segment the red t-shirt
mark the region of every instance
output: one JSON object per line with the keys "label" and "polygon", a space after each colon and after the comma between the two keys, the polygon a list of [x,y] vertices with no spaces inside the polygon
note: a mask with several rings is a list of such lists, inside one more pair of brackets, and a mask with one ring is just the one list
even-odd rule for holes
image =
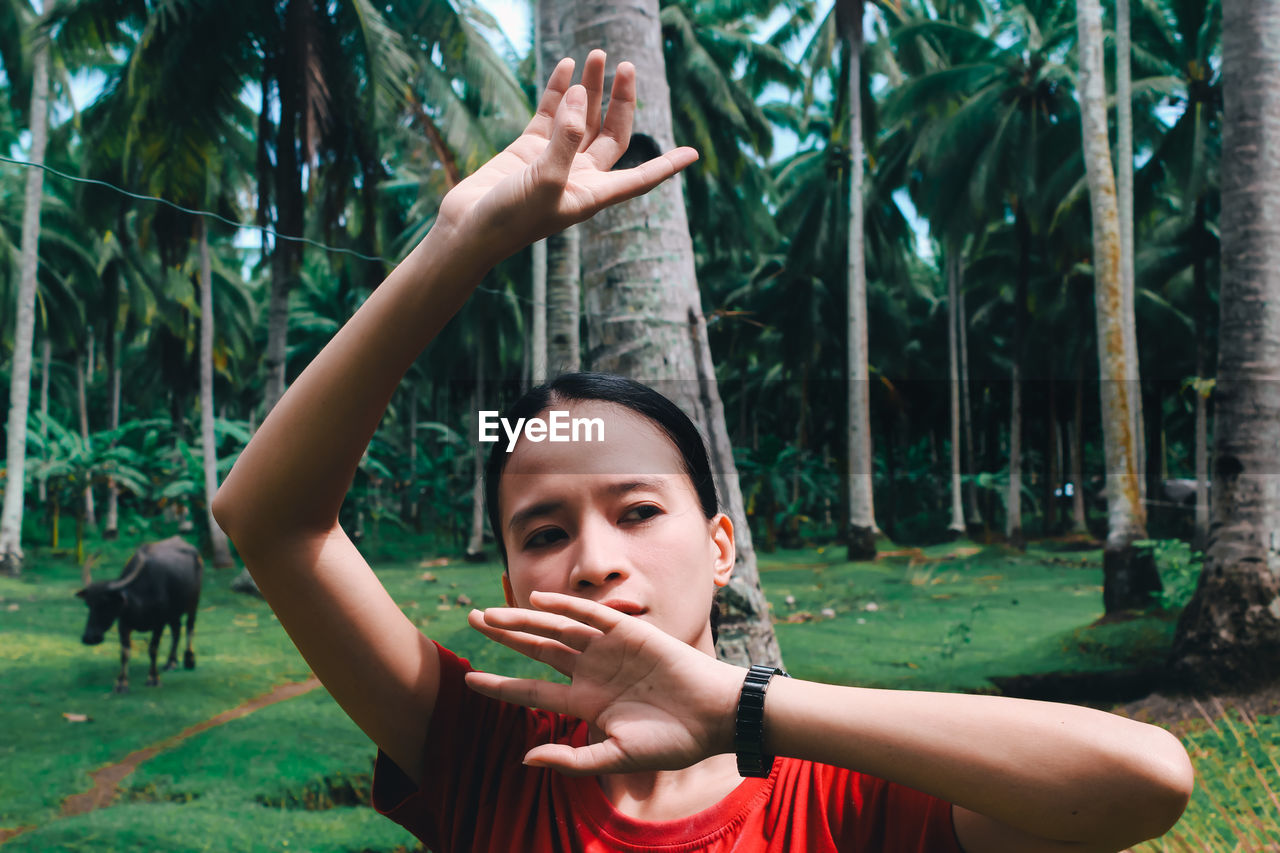
{"label": "red t-shirt", "polygon": [[372,797],[375,808],[413,833],[436,853],[455,851],[611,853],[615,851],[776,851],[872,851],[924,853],[962,853],[954,833],[949,803],[900,785],[830,765],[779,757],[768,779],[747,779],[716,805],[678,821],[637,821],[616,811],[594,777],[570,777],[545,768],[525,767],[521,759],[532,746],[553,741],[583,746],[587,739],[587,724],[575,718],[489,699],[465,687],[463,675],[471,666],[440,646],[440,686],[423,761],[423,785],[419,789],[382,751],[377,754]]}

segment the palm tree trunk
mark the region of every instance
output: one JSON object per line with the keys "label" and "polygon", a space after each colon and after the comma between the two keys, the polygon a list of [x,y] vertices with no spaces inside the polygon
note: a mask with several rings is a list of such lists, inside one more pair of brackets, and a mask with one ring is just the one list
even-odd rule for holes
{"label": "palm tree trunk", "polygon": [[1190,685],[1215,690],[1241,690],[1273,678],[1280,669],[1280,499],[1277,450],[1280,445],[1280,160],[1274,155],[1275,140],[1280,139],[1280,52],[1280,7],[1265,0],[1227,0],[1223,4],[1222,42],[1224,109],[1221,178],[1221,271],[1219,352],[1215,404],[1212,524],[1203,573],[1193,598],[1179,618],[1172,655],[1175,671]]}
{"label": "palm tree trunk", "polygon": [[[575,225],[546,239],[546,291],[547,367],[549,376],[580,370],[580,228]],[[534,30],[537,81],[545,80],[551,69],[565,54],[562,32],[566,25],[571,25],[574,4],[565,0],[536,0],[536,20]]]}
{"label": "palm tree trunk", "polygon": [[1073,493],[1072,498],[1072,532],[1076,534],[1088,534],[1085,498],[1083,451],[1084,399],[1085,351],[1082,346],[1077,358],[1075,383],[1074,418],[1071,424],[1070,440]]}
{"label": "palm tree trunk", "polygon": [[6,484],[3,509],[0,513],[0,573],[17,575],[21,571],[23,559],[21,543],[25,473],[26,429],[28,416],[34,330],[40,219],[43,183],[43,164],[47,139],[49,50],[46,43],[37,47],[33,56],[33,80],[29,122],[32,140],[29,158],[37,167],[29,168],[26,177],[21,244],[21,265],[18,288],[8,416],[6,458]]}
{"label": "palm tree trunk", "polygon": [[1055,534],[1058,524],[1058,503],[1057,492],[1060,481],[1060,438],[1055,384],[1051,375],[1046,382],[1048,401],[1048,415],[1045,434],[1047,443],[1045,455],[1046,461],[1046,474],[1044,487],[1043,530],[1042,535],[1050,536]]}
{"label": "palm tree trunk", "polygon": [[1134,311],[1132,301],[1126,302],[1122,277],[1119,214],[1110,156],[1103,77],[1101,13],[1097,0],[1077,0],[1080,64],[1079,96],[1081,103],[1084,151],[1092,211],[1096,313],[1109,520],[1108,535],[1104,552],[1104,605],[1107,613],[1147,605],[1150,593],[1160,589],[1159,577],[1149,552],[1139,552],[1132,543],[1146,537],[1146,520],[1139,490],[1137,439],[1133,427],[1136,389],[1130,362],[1137,356],[1130,348],[1124,329]]}
{"label": "palm tree trunk", "polygon": [[[706,334],[681,183],[678,176],[642,196],[599,213],[584,224],[582,270],[588,321],[589,360],[593,369],[612,371],[655,385],[685,411],[707,435],[715,483],[735,530],[737,557],[732,580],[720,596],[724,611],[718,645],[719,656],[734,663],[779,661],[781,657],[758,578],[754,552]],[[577,3],[557,2],[553,11],[565,52],[581,61],[591,47],[602,46],[615,58],[633,61],[639,71],[631,148],[624,160],[643,159],[674,147],[669,92],[666,81],[658,0],[586,0]]]}
{"label": "palm tree trunk", "polygon": [[[1116,29],[1115,38],[1116,60],[1117,160],[1117,189],[1120,228],[1121,272],[1126,313],[1133,318],[1135,296],[1134,233],[1134,170],[1131,68],[1131,33],[1129,0],[1116,0]],[[1129,381],[1135,386],[1132,430],[1135,436],[1137,449],[1139,494],[1145,505],[1147,486],[1146,432],[1143,411],[1135,317],[1134,322],[1125,322],[1126,350],[1133,354],[1129,362]]]}
{"label": "palm tree trunk", "polygon": [[551,375],[580,370],[580,304],[581,300],[580,247],[580,227],[576,225],[547,239],[547,299],[548,369]]}
{"label": "palm tree trunk", "polygon": [[214,426],[213,363],[213,345],[214,325],[211,265],[209,251],[207,222],[202,216],[198,221],[199,236],[201,317],[200,322],[200,398],[206,516],[215,568],[227,568],[233,564],[227,537],[213,517],[212,504],[218,488],[217,465],[217,449]]}
{"label": "palm tree trunk", "polygon": [[1208,460],[1207,395],[1199,386],[1192,391],[1195,395],[1195,437],[1194,460],[1196,477],[1194,519],[1192,546],[1193,550],[1202,551],[1207,547],[1210,522],[1210,505]]}
{"label": "palm tree trunk", "polygon": [[846,529],[848,560],[873,560],[876,553],[870,416],[863,201],[862,203],[863,164],[860,70],[862,30],[862,0],[838,0],[836,12],[848,68],[847,100],[848,104],[849,176],[849,214],[847,260],[847,312],[848,378],[847,391],[848,431],[848,473],[849,517]]}
{"label": "palm tree trunk", "polygon": [[[42,445],[46,443],[48,434],[47,421],[49,410],[49,374],[51,366],[51,341],[46,330],[41,342],[41,373],[40,396],[40,411],[42,418],[40,428],[40,436]],[[41,476],[38,481],[38,500],[43,504],[47,499],[47,478]]]}
{"label": "palm tree trunk", "polygon": [[[88,420],[86,366],[84,356],[78,354],[76,359],[77,407],[79,424],[81,437],[87,450],[90,446],[90,434]],[[83,493],[83,509],[78,518],[82,525],[96,526],[96,518],[93,492],[91,483],[86,483]]]}
{"label": "palm tree trunk", "polygon": [[532,245],[532,276],[531,371],[532,385],[543,384],[548,377],[547,318],[547,241],[543,238]]}
{"label": "palm tree trunk", "polygon": [[958,537],[965,532],[965,523],[962,498],[960,400],[958,333],[959,316],[957,308],[958,298],[959,254],[957,249],[953,248],[946,256],[948,291],[948,342],[949,388],[951,427],[951,521],[948,529]]}
{"label": "palm tree trunk", "polygon": [[1208,294],[1205,228],[1205,200],[1202,195],[1196,202],[1194,226],[1197,249],[1193,272],[1195,299],[1195,330],[1196,340],[1195,365],[1197,381],[1195,389],[1195,447],[1194,451],[1196,483],[1193,537],[1193,549],[1203,551],[1207,546],[1210,521],[1210,504],[1208,462],[1208,435],[1207,410],[1209,393],[1206,374],[1208,353],[1207,332],[1213,306]]}
{"label": "palm tree trunk", "polygon": [[[485,559],[484,550],[484,526],[485,520],[483,482],[484,459],[481,444],[473,440],[473,477],[471,530],[469,542],[466,551],[467,561],[481,562]],[[475,367],[472,403],[473,418],[477,418],[484,402],[484,358],[483,341],[477,339],[476,344]],[[472,423],[472,436],[477,435],[477,425]]]}
{"label": "palm tree trunk", "polygon": [[1015,224],[1019,250],[1019,259],[1015,292],[1009,450],[1009,480],[1006,498],[1006,517],[1005,536],[1010,545],[1020,549],[1025,547],[1022,525],[1021,501],[1022,481],[1022,421],[1025,344],[1025,332],[1028,321],[1027,303],[1030,273],[1031,232],[1025,209],[1025,201],[1020,199],[1017,204]]}
{"label": "palm tree trunk", "polygon": [[418,381],[411,377],[408,381],[406,409],[407,468],[405,472],[405,485],[401,513],[403,522],[414,527],[416,532],[421,532],[418,499],[417,461],[418,457],[417,437],[418,429]]}
{"label": "palm tree trunk", "polygon": [[[969,370],[967,352],[967,317],[963,285],[964,261],[962,255],[957,258],[957,322],[962,410],[966,457],[970,474],[977,474],[980,468],[975,448]],[[971,532],[982,526],[983,522],[978,505],[976,484],[971,482],[967,490],[967,524]]]}
{"label": "palm tree trunk", "polygon": [[[109,427],[112,431],[119,427],[120,404],[122,373],[118,360],[118,348],[114,330],[111,333],[113,337],[108,355],[110,409],[109,414]],[[118,508],[119,488],[113,477],[107,480],[107,509],[106,509],[103,535],[105,539],[112,540],[118,538],[119,520]]]}
{"label": "palm tree trunk", "polygon": [[[301,163],[298,148],[298,119],[303,108],[305,45],[301,43],[306,29],[301,22],[305,0],[289,0],[285,15],[284,47],[277,78],[280,103],[280,120],[276,135],[276,164],[274,179],[278,233],[298,239],[303,236],[304,217]],[[299,274],[302,253],[298,241],[277,236],[272,251],[270,291],[268,309],[268,334],[264,365],[265,376],[263,417],[272,409],[285,391],[288,314],[288,298]],[[264,93],[264,110],[268,109]]]}

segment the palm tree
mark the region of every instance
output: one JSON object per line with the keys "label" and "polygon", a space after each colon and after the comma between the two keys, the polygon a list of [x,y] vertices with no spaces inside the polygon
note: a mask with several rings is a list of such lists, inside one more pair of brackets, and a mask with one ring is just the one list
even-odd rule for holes
{"label": "palm tree", "polygon": [[1124,327],[1132,324],[1132,301],[1127,302],[1122,276],[1119,213],[1108,138],[1103,74],[1101,10],[1096,0],[1077,0],[1080,66],[1079,81],[1085,159],[1092,207],[1095,287],[1109,517],[1108,533],[1104,555],[1104,602],[1107,613],[1144,606],[1151,590],[1146,582],[1155,567],[1142,568],[1139,561],[1151,561],[1150,554],[1139,554],[1133,543],[1146,537],[1146,515],[1139,487],[1138,454],[1133,414],[1135,392],[1129,362],[1136,357],[1136,347],[1131,350]]}
{"label": "palm tree", "polygon": [[[47,139],[49,76],[49,47],[46,40],[38,39],[31,46],[31,90],[28,114],[32,142],[28,158],[36,166],[27,170],[21,248],[21,267],[14,337],[14,353],[10,384],[10,404],[7,428],[6,464],[7,477],[3,509],[0,513],[0,572],[16,574],[21,570],[23,558],[21,542],[26,452],[26,436],[35,323],[35,304],[41,205],[43,193],[43,166]],[[5,56],[5,66],[11,82],[18,77],[19,66],[14,61],[15,57]],[[16,19],[27,18],[25,32],[32,37],[35,32],[28,9],[22,8],[22,15],[10,15]]]}
{"label": "palm tree", "polygon": [[[579,329],[580,321],[579,232],[576,226],[538,242],[533,258],[534,295],[533,302],[533,381],[537,383],[561,372],[576,372],[579,368],[580,350]],[[555,15],[556,5],[552,0],[534,0],[533,24],[534,80],[539,82],[546,79],[563,54],[559,40],[559,25]]]}
{"label": "palm tree", "polygon": [[1212,524],[1203,573],[1193,598],[1180,616],[1172,653],[1173,668],[1187,683],[1210,689],[1240,689],[1272,679],[1280,664],[1280,585],[1274,569],[1276,542],[1280,534],[1280,500],[1274,486],[1280,430],[1280,360],[1275,351],[1280,332],[1280,161],[1267,153],[1280,133],[1280,55],[1273,48],[1280,40],[1280,10],[1274,4],[1252,0],[1223,0],[1222,36],[1225,115],[1222,146],[1222,268]]}
{"label": "palm tree", "polygon": [[[1135,291],[1134,232],[1134,159],[1130,0],[1116,0],[1115,41],[1115,90],[1117,135],[1116,166],[1120,237],[1120,271],[1122,287],[1122,303],[1126,316],[1133,316]],[[1126,322],[1123,329],[1126,350],[1134,354],[1128,365],[1128,381],[1140,391],[1133,395],[1133,408],[1131,412],[1131,429],[1136,439],[1139,497],[1145,501],[1147,492],[1145,427],[1142,412],[1141,376],[1135,323]]]}
{"label": "palm tree", "polygon": [[[686,411],[708,436],[718,490],[734,525],[738,553],[734,576],[723,598],[728,607],[720,632],[720,654],[732,662],[781,660],[758,577],[755,556],[718,389],[697,282],[681,182],[676,179],[639,198],[613,208],[585,223],[582,266],[588,327],[588,358],[592,368],[627,375],[655,385]],[[561,18],[561,40],[568,54],[581,60],[589,48],[602,47],[643,69],[637,80],[637,103],[630,149],[620,163],[641,162],[674,145],[670,97],[665,70],[657,0],[632,0],[624,4],[596,1],[574,3]]]}
{"label": "palm tree", "polygon": [[1172,127],[1155,124],[1152,155],[1139,174],[1139,186],[1161,196],[1147,204],[1163,212],[1149,239],[1150,244],[1139,257],[1139,270],[1146,286],[1159,289],[1184,270],[1191,270],[1191,293],[1182,301],[1195,337],[1193,377],[1196,432],[1195,447],[1196,473],[1195,548],[1205,549],[1209,524],[1207,419],[1211,363],[1210,335],[1215,327],[1210,268],[1218,254],[1218,230],[1215,226],[1219,202],[1218,170],[1222,113],[1222,94],[1220,53],[1221,7],[1217,0],[1205,4],[1178,3],[1160,7],[1140,5],[1134,24],[1137,46],[1135,64],[1144,76],[1136,84],[1146,106],[1154,108],[1161,99],[1177,108],[1177,118]]}
{"label": "palm tree", "polygon": [[848,140],[850,164],[848,197],[850,206],[847,257],[847,344],[848,374],[847,397],[848,423],[848,502],[847,547],[849,560],[873,559],[876,553],[870,430],[870,408],[866,303],[866,276],[862,179],[863,175],[861,58],[863,0],[837,0],[834,10],[835,24],[844,53],[847,78]]}
{"label": "palm tree", "polygon": [[1022,424],[1024,381],[1027,374],[1025,341],[1031,314],[1029,305],[1034,253],[1047,232],[1059,198],[1049,187],[1065,194],[1078,166],[1078,147],[1066,141],[1076,115],[1062,53],[1076,29],[1069,10],[1047,0],[1032,0],[1001,8],[992,25],[981,32],[948,20],[914,19],[893,29],[896,46],[926,44],[937,59],[897,89],[887,112],[900,120],[914,118],[917,129],[913,160],[920,168],[911,188],[918,209],[929,219],[931,229],[945,244],[954,244],[954,235],[973,231],[973,217],[980,224],[1010,225],[1016,250],[1013,259],[1011,390],[1006,537],[1015,544],[1022,543]]}

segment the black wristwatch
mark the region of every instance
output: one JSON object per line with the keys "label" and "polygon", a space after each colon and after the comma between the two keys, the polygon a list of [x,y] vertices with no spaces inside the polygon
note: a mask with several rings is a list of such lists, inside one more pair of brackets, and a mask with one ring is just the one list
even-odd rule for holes
{"label": "black wristwatch", "polygon": [[774,675],[790,676],[780,668],[756,664],[751,666],[744,680],[736,712],[734,745],[737,757],[738,771],[742,777],[769,777],[775,758],[771,755],[766,755],[764,748],[764,724],[763,715],[766,691],[770,680]]}

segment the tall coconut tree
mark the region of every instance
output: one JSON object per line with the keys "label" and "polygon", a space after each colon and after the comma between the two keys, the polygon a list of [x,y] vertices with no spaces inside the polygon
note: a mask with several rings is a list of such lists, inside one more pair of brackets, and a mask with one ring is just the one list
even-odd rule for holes
{"label": "tall coconut tree", "polygon": [[1044,0],[1002,6],[989,27],[973,29],[949,19],[916,18],[893,28],[892,37],[899,50],[927,45],[936,58],[894,91],[887,112],[900,120],[914,118],[917,131],[912,158],[919,168],[910,189],[918,207],[944,244],[955,235],[974,233],[974,218],[980,226],[1003,227],[1010,222],[1015,252],[1007,266],[1012,273],[1009,444],[1005,534],[1014,545],[1022,543],[1022,449],[1027,327],[1032,320],[1031,291],[1035,254],[1041,247],[1062,190],[1047,191],[1078,166],[1078,143],[1065,148],[1064,129],[1074,134],[1075,107],[1070,96],[1070,70],[1064,62],[1064,51],[1076,29],[1069,8]]}
{"label": "tall coconut tree", "polygon": [[[3,508],[0,512],[0,571],[15,574],[21,570],[23,558],[21,543],[26,452],[26,433],[29,404],[35,321],[35,304],[41,205],[43,193],[43,165],[47,140],[49,109],[49,48],[47,40],[40,38],[31,43],[31,90],[28,114],[31,144],[27,159],[36,165],[27,172],[25,189],[21,246],[20,279],[15,316],[13,363],[11,371],[6,453],[6,484]],[[35,35],[31,14],[24,14],[28,24],[26,31],[29,37]],[[17,75],[17,69],[6,63],[11,82]]]}
{"label": "tall coconut tree", "polygon": [[1204,569],[1195,593],[1179,620],[1172,653],[1173,668],[1188,683],[1211,689],[1236,689],[1273,679],[1280,666],[1280,575],[1276,571],[1280,538],[1280,491],[1277,487],[1280,439],[1280,159],[1274,150],[1280,137],[1280,55],[1280,8],[1264,0],[1223,0],[1222,28],[1224,111],[1222,173],[1220,328],[1213,473],[1212,521]]}
{"label": "tall coconut tree", "polygon": [[[539,309],[536,296],[534,310],[543,312],[545,332],[545,375],[550,376],[563,372],[577,372],[581,365],[580,324],[581,320],[580,229],[575,225],[543,240],[542,256],[534,258],[535,282],[540,275],[545,289],[543,308]],[[565,54],[560,40],[561,32],[560,18],[569,5],[559,0],[535,0],[534,44],[537,81],[545,80],[554,66]],[[539,344],[535,334],[534,347],[536,353]],[[537,269],[542,263],[542,273]]]}
{"label": "tall coconut tree", "polygon": [[848,558],[852,560],[872,559],[876,555],[871,430],[868,360],[868,333],[866,311],[866,277],[862,180],[863,168],[860,56],[862,41],[863,0],[837,0],[835,7],[836,25],[847,65],[848,140],[850,161],[848,198],[850,206],[847,259],[847,312],[848,514],[846,530]]}
{"label": "tall coconut tree", "polygon": [[1096,314],[1109,522],[1104,557],[1104,603],[1108,613],[1145,605],[1150,592],[1153,566],[1145,565],[1151,558],[1134,547],[1134,542],[1146,538],[1146,516],[1139,488],[1138,451],[1132,412],[1136,393],[1129,361],[1137,356],[1125,334],[1125,324],[1132,324],[1133,303],[1127,300],[1122,278],[1119,212],[1111,163],[1103,72],[1101,10],[1097,0],[1077,0],[1078,22],[1079,81],[1084,151],[1092,214]]}
{"label": "tall coconut tree", "polygon": [[[722,598],[726,607],[720,633],[720,654],[730,661],[776,661],[781,659],[757,573],[755,556],[709,348],[681,185],[678,178],[641,197],[614,207],[589,221],[583,240],[582,268],[588,326],[588,360],[591,368],[627,375],[655,385],[686,411],[708,436],[717,488],[735,528],[737,559],[734,577]],[[643,161],[674,145],[669,91],[665,69],[657,0],[629,0],[622,2],[578,2],[561,17],[561,42],[570,56],[583,63],[589,48],[604,47],[615,59],[631,61],[644,72],[637,76],[637,101],[630,147],[620,162],[624,165]]]}
{"label": "tall coconut tree", "polygon": [[1206,547],[1209,523],[1208,409],[1213,361],[1210,338],[1217,324],[1210,283],[1217,280],[1211,269],[1218,255],[1219,168],[1221,143],[1222,99],[1220,40],[1221,3],[1213,0],[1207,3],[1142,4],[1134,20],[1136,50],[1135,67],[1142,75],[1136,88],[1153,113],[1158,98],[1177,106],[1177,117],[1171,128],[1156,122],[1151,157],[1138,175],[1140,186],[1150,187],[1175,203],[1173,209],[1166,209],[1151,238],[1152,244],[1139,255],[1141,278],[1150,287],[1159,288],[1184,269],[1191,269],[1192,291],[1184,302],[1195,336],[1194,374],[1196,503],[1194,540],[1197,551]]}

